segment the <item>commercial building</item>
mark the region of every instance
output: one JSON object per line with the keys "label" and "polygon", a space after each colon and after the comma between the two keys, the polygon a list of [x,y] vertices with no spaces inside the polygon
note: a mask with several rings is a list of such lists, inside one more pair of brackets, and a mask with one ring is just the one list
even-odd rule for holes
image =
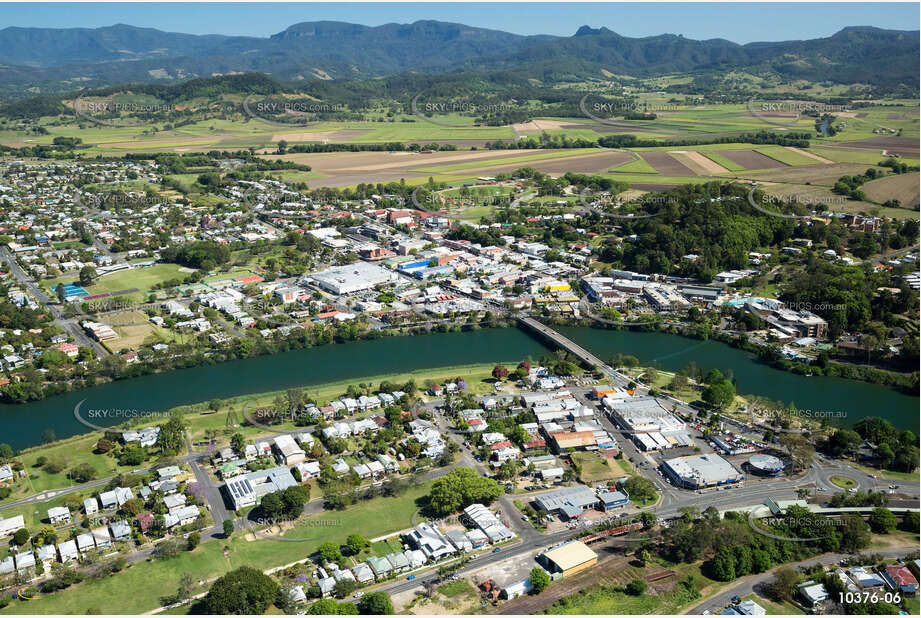
{"label": "commercial building", "polygon": [[665,474],[676,484],[687,489],[696,489],[736,483],[744,480],[744,475],[738,471],[726,460],[715,454],[708,454],[674,458],[666,461],[662,465]]}
{"label": "commercial building", "polygon": [[664,407],[655,397],[643,396],[616,400],[605,398],[605,404],[612,420],[629,434],[641,450],[657,450],[682,446],[690,446],[692,442],[687,432],[685,423]]}
{"label": "commercial building", "polygon": [[580,541],[571,541],[538,555],[538,561],[551,573],[561,573],[564,578],[583,571],[596,565],[599,557],[590,548]]}
{"label": "commercial building", "polygon": [[539,508],[551,514],[557,514],[567,519],[572,519],[580,516],[585,510],[596,507],[599,503],[599,499],[594,490],[584,485],[577,485],[546,493],[537,497],[535,501]]}
{"label": "commercial building", "polygon": [[284,434],[275,437],[274,443],[279,463],[289,466],[302,462],[306,459],[306,454],[304,450],[300,448],[294,439],[290,435]]}
{"label": "commercial building", "polygon": [[378,285],[393,281],[398,275],[377,265],[365,262],[357,262],[353,264],[334,267],[307,276],[321,288],[337,295],[352,293],[372,288]]}

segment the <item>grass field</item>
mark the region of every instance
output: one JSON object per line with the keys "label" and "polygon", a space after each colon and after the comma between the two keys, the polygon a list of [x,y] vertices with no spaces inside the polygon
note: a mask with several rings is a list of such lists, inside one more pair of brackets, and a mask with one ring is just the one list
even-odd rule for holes
{"label": "grass field", "polygon": [[[146,296],[152,286],[173,279],[183,279],[188,273],[180,272],[181,266],[174,264],[156,264],[153,266],[126,270],[104,275],[95,280],[92,285],[85,288],[91,295],[114,292],[127,289],[137,288],[139,291],[120,298],[129,299],[134,302],[140,302],[146,300]],[[41,282],[49,289],[59,283],[69,283],[79,280],[76,274],[71,273]]]}
{"label": "grass field", "polygon": [[804,611],[792,603],[787,601],[777,602],[771,601],[757,594],[753,594],[745,597],[741,600],[750,600],[755,602],[762,606],[766,611],[768,615],[803,615]]}
{"label": "grass field", "polygon": [[765,146],[754,149],[755,151],[787,165],[793,166],[816,165],[821,164],[817,160],[803,155],[780,146]]}
{"label": "grass field", "polygon": [[618,466],[611,466],[612,460],[606,458],[594,452],[575,452],[571,454],[573,462],[578,464],[581,468],[580,479],[583,483],[591,483],[603,480],[608,480],[618,478],[624,476],[622,469]]}
{"label": "grass field", "polygon": [[875,202],[883,203],[891,199],[897,199],[904,206],[919,206],[919,173],[890,176],[866,183],[861,188],[869,199]]}
{"label": "grass field", "polygon": [[427,173],[440,173],[492,167],[500,165],[525,163],[550,159],[556,159],[583,156],[587,154],[599,154],[598,149],[569,149],[538,152],[520,156],[481,160],[459,163],[416,168],[412,171]]}

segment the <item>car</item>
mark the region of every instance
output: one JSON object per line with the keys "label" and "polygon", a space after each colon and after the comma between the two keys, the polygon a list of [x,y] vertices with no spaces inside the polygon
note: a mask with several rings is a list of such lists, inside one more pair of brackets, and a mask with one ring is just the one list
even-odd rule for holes
{"label": "car", "polygon": [[894,485],[890,485],[889,488],[890,489],[895,490],[893,489],[898,489],[898,486],[893,484]]}
{"label": "car", "polygon": [[412,574],[407,577],[407,581],[410,581],[415,579],[416,575]]}
{"label": "car", "polygon": [[495,547],[492,551],[492,553],[497,553],[501,551],[501,548],[499,547]]}
{"label": "car", "polygon": [[364,592],[362,591],[356,592],[353,598],[358,599],[359,599],[364,596]]}
{"label": "car", "polygon": [[857,489],[855,488],[851,488],[847,490],[850,493],[855,494],[857,493]]}

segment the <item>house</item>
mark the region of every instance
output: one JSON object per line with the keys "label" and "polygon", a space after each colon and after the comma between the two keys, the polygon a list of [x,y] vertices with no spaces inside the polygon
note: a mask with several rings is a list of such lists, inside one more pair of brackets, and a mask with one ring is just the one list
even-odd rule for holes
{"label": "house", "polygon": [[907,566],[899,564],[893,564],[886,567],[885,571],[881,574],[890,589],[899,591],[907,595],[912,595],[917,594],[918,580]]}
{"label": "house", "polygon": [[62,525],[71,523],[71,514],[69,509],[65,506],[60,506],[56,507],[53,507],[47,511],[49,520],[52,525]]}
{"label": "house", "polygon": [[43,563],[43,565],[47,565],[56,558],[57,554],[55,545],[50,544],[40,546],[36,550],[36,554],[37,560]]}
{"label": "house", "polygon": [[336,581],[333,577],[325,577],[317,580],[317,585],[320,589],[323,596],[326,596],[332,593],[335,589]]}
{"label": "house", "polygon": [[403,552],[403,554],[409,562],[410,568],[417,568],[423,565],[427,562],[427,556],[420,550],[411,549]]}
{"label": "house", "polygon": [[57,548],[61,563],[66,563],[72,560],[76,560],[79,556],[77,549],[77,545],[75,541],[71,539],[60,543]]}
{"label": "house", "polygon": [[117,487],[114,491],[116,499],[116,503],[119,508],[128,501],[134,499],[134,495],[131,489],[122,487]]}
{"label": "house", "polygon": [[15,564],[13,556],[8,556],[0,561],[0,575],[11,573],[15,570]]}
{"label": "house", "polygon": [[306,602],[307,598],[305,594],[302,586],[298,585],[294,585],[289,587],[285,589],[285,593],[290,601],[296,604],[301,604]]}
{"label": "house", "polygon": [[195,505],[189,505],[175,510],[164,515],[164,523],[168,529],[178,525],[183,526],[193,523],[199,517],[200,513],[199,508]]}
{"label": "house", "polygon": [[352,567],[352,571],[356,579],[360,583],[366,583],[374,580],[374,573],[370,567],[366,563],[362,562]]}
{"label": "house", "polygon": [[455,553],[455,547],[435,527],[428,523],[423,522],[418,524],[410,531],[404,535],[409,545],[414,549],[420,550],[424,553],[426,557],[432,560],[437,560],[443,556]]}
{"label": "house", "polygon": [[14,481],[14,476],[12,468],[9,464],[0,465],[0,485],[6,484],[10,484]]}
{"label": "house", "polygon": [[187,501],[185,494],[172,494],[170,495],[164,496],[163,500],[164,504],[169,511],[172,511],[185,505]]}
{"label": "house", "polygon": [[95,546],[99,549],[110,547],[112,543],[112,537],[107,527],[103,526],[95,529],[91,531],[91,534],[95,543]]}
{"label": "house", "polygon": [[382,579],[388,576],[393,571],[393,567],[386,557],[370,556],[366,559],[368,564],[373,571],[378,579]]}
{"label": "house", "polygon": [[30,551],[26,551],[15,555],[16,570],[21,570],[35,567],[36,563],[34,554]]}
{"label": "house", "polygon": [[462,532],[458,530],[450,530],[444,534],[449,541],[457,550],[466,553],[473,550],[473,546],[469,538]]}
{"label": "house", "polygon": [[823,584],[810,580],[798,585],[798,591],[801,597],[809,607],[814,607],[823,602],[829,598],[827,590]]}
{"label": "house", "polygon": [[181,472],[179,466],[174,465],[161,468],[157,470],[158,477],[161,481],[168,480],[172,479],[178,476]]}
{"label": "house", "polygon": [[99,510],[99,504],[95,496],[87,499],[83,502],[85,514],[89,516],[95,515]]}
{"label": "house", "polygon": [[22,515],[19,515],[5,519],[0,518],[0,538],[13,535],[17,531],[25,527],[24,519]]}
{"label": "house", "polygon": [[80,553],[82,554],[95,549],[95,544],[94,539],[92,535],[88,533],[79,534],[76,538],[76,543]]}
{"label": "house", "polygon": [[110,525],[110,529],[112,534],[112,538],[117,542],[130,540],[131,536],[131,528],[127,521],[122,520],[113,522]]}
{"label": "house", "polygon": [[400,573],[410,569],[410,563],[406,556],[403,553],[395,552],[387,555],[387,560],[393,567],[394,572]]}
{"label": "house", "polygon": [[300,475],[302,482],[319,476],[321,471],[320,463],[317,461],[307,461],[298,463],[294,467]]}
{"label": "house", "polygon": [[275,437],[274,442],[278,462],[288,466],[290,466],[306,460],[306,453],[297,444],[295,440],[290,435],[284,434]]}
{"label": "house", "polygon": [[155,521],[155,518],[153,514],[149,512],[143,512],[145,513],[140,513],[137,517],[138,526],[141,532],[146,534]]}
{"label": "house", "polygon": [[100,493],[99,500],[103,509],[113,508],[117,506],[118,502],[117,496],[115,490],[111,490],[104,492]]}

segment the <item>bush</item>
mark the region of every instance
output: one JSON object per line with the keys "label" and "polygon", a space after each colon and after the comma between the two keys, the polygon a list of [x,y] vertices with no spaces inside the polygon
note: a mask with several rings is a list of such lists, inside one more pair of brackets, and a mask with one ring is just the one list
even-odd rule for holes
{"label": "bush", "polygon": [[643,580],[638,579],[634,579],[625,586],[625,592],[630,595],[634,596],[638,596],[643,594],[647,587],[647,583]]}

